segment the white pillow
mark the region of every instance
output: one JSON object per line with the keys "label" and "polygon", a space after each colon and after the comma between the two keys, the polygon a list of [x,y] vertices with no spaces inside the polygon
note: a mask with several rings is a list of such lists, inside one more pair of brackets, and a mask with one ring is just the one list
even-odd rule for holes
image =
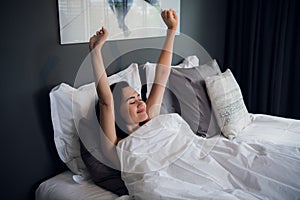
{"label": "white pillow", "polygon": [[[50,95],[51,115],[54,132],[54,140],[60,158],[74,174],[82,176],[82,178],[88,178],[89,174],[80,154],[80,146],[79,135],[88,133],[79,133],[78,129],[88,131],[91,136],[99,134],[98,130],[99,125],[96,117],[95,106],[98,100],[95,85],[95,83],[90,83],[82,86],[77,89],[70,86],[64,83],[62,83],[51,90]],[[127,68],[109,77],[108,78],[110,84],[122,81],[127,81],[131,87],[136,89],[138,92],[141,88],[141,83],[139,73],[138,65],[134,63]],[[80,128],[78,128],[81,120],[83,121]]]}
{"label": "white pillow", "polygon": [[[144,66],[145,71],[146,69],[146,74],[147,92],[146,97],[148,98],[149,95],[154,81],[156,67],[157,63],[151,63],[147,62]],[[199,65],[199,60],[197,56],[193,55],[194,56],[189,56],[185,58],[183,62],[178,65],[174,66],[170,66],[173,68],[191,68]]]}
{"label": "white pillow", "polygon": [[111,85],[118,82],[123,81],[124,81],[128,82],[129,86],[136,90],[140,95],[141,91],[141,81],[139,73],[139,69],[138,64],[134,63],[130,65],[130,66],[123,70],[119,72],[108,77],[109,84]]}
{"label": "white pillow", "polygon": [[243,129],[251,122],[251,118],[244,103],[242,95],[240,88],[233,75],[229,68],[225,72],[220,75],[212,76],[205,79],[207,90],[212,106],[214,112],[217,119],[218,124],[223,134],[230,139],[233,139]]}

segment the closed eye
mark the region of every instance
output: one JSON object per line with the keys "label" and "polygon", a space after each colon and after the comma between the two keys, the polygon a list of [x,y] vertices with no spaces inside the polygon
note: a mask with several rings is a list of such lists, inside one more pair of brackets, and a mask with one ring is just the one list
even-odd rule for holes
{"label": "closed eye", "polygon": [[[132,96],[127,99],[128,102],[129,100],[129,104],[135,104],[136,101],[130,101],[133,100],[137,97],[141,97],[140,96],[140,94],[137,94],[135,98],[135,96]],[[139,98],[138,101],[144,101],[140,98]]]}

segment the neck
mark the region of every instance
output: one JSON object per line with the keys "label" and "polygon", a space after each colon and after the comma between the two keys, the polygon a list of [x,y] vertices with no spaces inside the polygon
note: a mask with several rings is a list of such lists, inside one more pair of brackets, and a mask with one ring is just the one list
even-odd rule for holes
{"label": "neck", "polygon": [[138,129],[140,127],[138,123],[137,124],[133,124],[127,125],[127,130],[131,133]]}
{"label": "neck", "polygon": [[133,124],[128,124],[126,127],[129,133],[131,133],[136,130],[141,126],[145,124],[145,123],[149,121],[149,119],[145,120],[141,122]]}

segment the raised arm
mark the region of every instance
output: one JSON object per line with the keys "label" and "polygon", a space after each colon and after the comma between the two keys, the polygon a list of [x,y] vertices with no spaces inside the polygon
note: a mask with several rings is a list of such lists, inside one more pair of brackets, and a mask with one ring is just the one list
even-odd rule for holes
{"label": "raised arm", "polygon": [[100,125],[104,133],[107,137],[113,144],[117,144],[117,137],[115,127],[115,118],[114,109],[113,96],[109,85],[107,76],[104,65],[101,51],[104,44],[107,38],[108,33],[106,29],[102,27],[102,29],[96,32],[96,34],[91,37],[89,43],[90,52],[92,63],[94,73],[97,92],[99,101],[100,117]]}
{"label": "raised arm", "polygon": [[163,20],[168,27],[166,36],[162,51],[161,52],[156,69],[154,82],[146,104],[147,104],[147,112],[150,119],[160,114],[161,105],[166,84],[169,76],[173,53],[173,45],[175,37],[176,30],[178,23],[178,18],[176,12],[173,10],[164,10],[161,14]]}

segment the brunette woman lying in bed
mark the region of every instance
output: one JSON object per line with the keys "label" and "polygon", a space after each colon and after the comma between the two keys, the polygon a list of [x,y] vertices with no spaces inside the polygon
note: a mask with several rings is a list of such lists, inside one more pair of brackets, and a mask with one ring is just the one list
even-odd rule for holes
{"label": "brunette woman lying in bed", "polygon": [[[104,27],[91,37],[89,44],[96,84],[97,91],[99,102],[98,106],[99,120],[100,125],[104,133],[111,143],[116,144],[125,136],[138,129],[140,126],[159,114],[166,83],[169,75],[173,52],[173,45],[175,36],[175,32],[178,24],[178,18],[176,12],[173,10],[164,10],[161,14],[162,19],[168,28],[167,31],[164,45],[158,60],[158,65],[156,69],[156,74],[155,81],[148,99],[145,103],[139,94],[125,82],[121,82],[110,86],[108,82],[107,76],[103,62],[101,50],[108,36],[108,32]],[[102,163],[95,158],[87,151],[85,147],[81,143],[81,153],[84,161],[92,175],[94,175],[93,179],[96,184],[119,195],[127,194],[127,191],[121,179],[119,171],[111,168]],[[118,131],[115,130],[117,126]]]}

